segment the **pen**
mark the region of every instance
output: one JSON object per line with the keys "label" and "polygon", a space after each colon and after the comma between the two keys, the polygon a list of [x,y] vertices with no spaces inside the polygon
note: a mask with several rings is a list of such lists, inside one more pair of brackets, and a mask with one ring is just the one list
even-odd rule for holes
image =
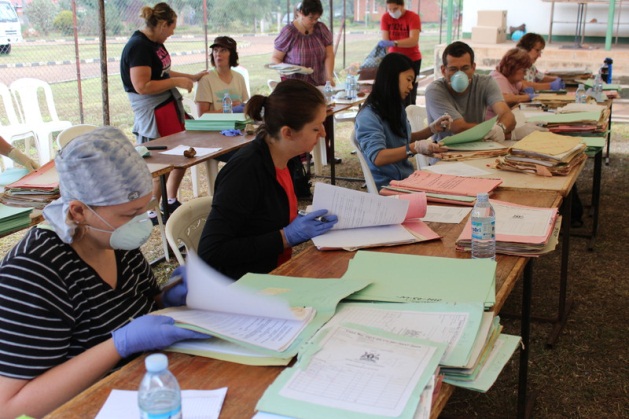
{"label": "pen", "polygon": [[146,148],[149,150],[166,150],[167,148],[167,146],[153,145],[155,146],[147,146]]}
{"label": "pen", "polygon": [[[320,216],[315,218],[316,221],[324,222],[328,222],[328,221],[324,216]],[[298,215],[303,216],[307,215],[309,213],[303,210],[299,210],[298,213]]]}

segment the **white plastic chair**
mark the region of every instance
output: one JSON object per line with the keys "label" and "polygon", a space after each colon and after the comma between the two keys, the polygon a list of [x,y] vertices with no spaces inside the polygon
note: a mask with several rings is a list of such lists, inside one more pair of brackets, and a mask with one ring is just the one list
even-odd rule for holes
{"label": "white plastic chair", "polygon": [[271,79],[270,79],[266,81],[269,88],[271,91],[272,92],[275,88],[279,82],[279,81]]}
{"label": "white plastic chair", "polygon": [[[408,105],[406,108],[407,116],[411,127],[411,131],[414,132],[420,131],[422,129],[427,125],[427,108],[417,105]],[[415,156],[417,167],[417,169],[421,169],[430,165],[428,157],[422,154],[416,154]]]}
{"label": "white plastic chair", "polygon": [[65,129],[59,133],[56,140],[59,150],[61,150],[65,145],[78,136],[92,131],[98,127],[90,124],[78,124]]}
{"label": "white plastic chair", "polygon": [[[12,96],[8,87],[4,84],[0,82],[0,95],[2,98],[5,114],[10,125],[2,125],[0,122],[0,135],[10,144],[23,139],[25,142],[25,149],[27,153],[31,146],[30,138],[34,138],[37,147],[37,139],[35,131],[25,124],[21,123],[18,115],[15,110]],[[6,156],[2,156],[5,169],[6,168],[13,167],[13,161]]]}
{"label": "white plastic chair", "polygon": [[247,69],[241,66],[236,66],[238,67],[232,67],[232,70],[237,72],[241,74],[244,78],[247,91],[249,97],[251,97],[250,82],[249,77],[249,73]]}
{"label": "white plastic chair", "polygon": [[212,205],[212,197],[202,197],[188,201],[184,203],[172,213],[166,224],[166,236],[173,252],[180,265],[185,264],[185,260],[179,248],[181,241],[184,245],[187,252],[193,251],[197,251],[200,238]]}
{"label": "white plastic chair", "polygon": [[[31,78],[22,78],[11,83],[10,88],[12,94],[17,104],[20,115],[24,123],[36,132],[38,140],[38,150],[40,158],[40,164],[46,164],[52,157],[52,151],[54,139],[53,133],[61,131],[73,125],[68,121],[59,120],[54,102],[52,91],[49,84],[42,80]],[[48,113],[45,119],[41,108],[38,94],[41,88],[45,97]]]}
{"label": "white plastic chair", "polygon": [[372,174],[355,134],[355,131],[353,130],[350,136],[350,140],[356,149],[356,155],[358,156],[363,173],[368,192],[370,193],[377,194],[379,193]]}

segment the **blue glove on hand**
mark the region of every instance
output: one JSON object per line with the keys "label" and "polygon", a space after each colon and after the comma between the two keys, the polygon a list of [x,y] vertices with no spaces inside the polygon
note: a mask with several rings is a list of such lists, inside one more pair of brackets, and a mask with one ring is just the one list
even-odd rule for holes
{"label": "blue glove on hand", "polygon": [[180,266],[174,270],[171,276],[171,280],[176,277],[181,278],[175,284],[166,288],[162,293],[162,302],[164,307],[182,306],[186,304],[186,299],[188,291],[187,286],[186,270],[184,266]]}
{"label": "blue glove on hand", "polygon": [[190,339],[208,339],[212,336],[174,326],[175,322],[173,318],[165,316],[155,315],[145,315],[131,321],[130,323],[112,332],[115,348],[122,358],[126,358],[132,354],[150,350],[157,350],[165,348],[179,341]]}
{"label": "blue glove on hand", "polygon": [[222,135],[231,137],[236,136],[242,135],[242,132],[238,129],[230,129],[221,131],[221,132]]}
{"label": "blue glove on hand", "polygon": [[378,46],[381,47],[387,48],[392,47],[395,45],[394,41],[388,40],[381,40],[378,42]]}
{"label": "blue glove on hand", "polygon": [[[288,243],[292,247],[324,233],[331,229],[338,221],[338,217],[332,214],[326,215],[329,212],[325,209],[321,209],[296,218],[289,225],[284,228],[284,234]],[[324,216],[325,215],[325,220],[316,220],[316,218]]]}
{"label": "blue glove on hand", "polygon": [[565,84],[563,80],[559,77],[554,80],[554,81],[550,83],[551,90],[556,91],[556,90],[560,90],[565,88]]}
{"label": "blue glove on hand", "polygon": [[537,94],[535,94],[535,91],[533,87],[527,87],[523,89],[523,92],[529,96],[529,100],[532,101],[536,96],[537,98]]}
{"label": "blue glove on hand", "polygon": [[239,104],[241,105],[234,106],[232,109],[233,113],[243,113],[244,111],[244,104]]}

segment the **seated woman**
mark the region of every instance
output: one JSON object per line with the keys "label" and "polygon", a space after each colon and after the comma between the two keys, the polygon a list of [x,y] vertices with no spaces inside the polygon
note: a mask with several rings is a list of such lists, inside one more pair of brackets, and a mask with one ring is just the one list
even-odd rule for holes
{"label": "seated woman", "polygon": [[292,247],[329,230],[338,221],[335,215],[327,215],[324,221],[315,218],[327,214],[326,210],[315,211],[305,216],[297,216],[297,203],[290,172],[287,165],[291,158],[312,151],[319,138],[325,136],[326,103],[322,93],[315,87],[301,80],[289,79],[279,83],[269,96],[254,95],[246,105],[245,114],[258,121],[263,121],[254,140],[236,153],[222,169],[217,176],[212,207],[201,237],[198,250],[199,256],[214,268],[233,279],[237,279],[248,272],[267,273],[291,258]]}
{"label": "seated woman", "polygon": [[[506,103],[511,107],[520,103],[531,101],[535,96],[534,89],[526,90],[523,84],[525,71],[531,66],[531,60],[526,51],[518,48],[512,48],[506,52],[495,69],[491,71],[490,75],[495,79],[499,86]],[[492,109],[488,107],[488,117],[496,116]]]}
{"label": "seated woman", "polygon": [[236,67],[239,65],[236,41],[230,37],[226,36],[220,36],[215,38],[214,42],[210,47],[211,51],[210,58],[214,70],[210,71],[199,80],[196,91],[195,98],[199,115],[206,113],[219,113],[223,112],[222,105],[222,100],[227,92],[230,96],[234,113],[242,113],[244,109],[244,104],[249,98],[245,80],[242,74],[232,70],[232,67]]}
{"label": "seated woman", "polygon": [[146,206],[151,198],[152,180],[149,170],[126,136],[119,129],[104,127],[74,139],[61,150],[55,160],[59,178],[61,198],[46,207],[43,214],[49,224],[34,228],[0,261],[0,403],[3,417],[31,416],[41,418],[100,379],[125,358],[143,351],[161,349],[181,340],[208,336],[175,327],[172,317],[145,315],[160,306],[184,305],[187,292],[185,283],[181,282],[161,293],[147,261],[138,248],[150,235],[152,226],[146,213]]}
{"label": "seated woman", "polygon": [[391,180],[402,180],[414,172],[414,166],[408,159],[418,153],[431,156],[435,153],[447,151],[447,147],[442,147],[428,138],[433,134],[449,128],[450,119],[449,115],[444,115],[419,132],[411,132],[410,124],[407,117],[404,101],[411,92],[417,74],[410,58],[398,53],[390,53],[385,56],[378,69],[371,94],[357,115],[355,123],[355,135],[365,156],[378,188],[388,185]]}
{"label": "seated woman", "polygon": [[559,90],[565,88],[565,84],[561,78],[547,75],[537,69],[535,63],[539,57],[541,57],[545,44],[544,38],[538,34],[534,33],[527,33],[521,38],[516,46],[526,51],[531,59],[531,64],[527,69],[523,80],[524,87],[532,87],[535,91],[544,90]]}

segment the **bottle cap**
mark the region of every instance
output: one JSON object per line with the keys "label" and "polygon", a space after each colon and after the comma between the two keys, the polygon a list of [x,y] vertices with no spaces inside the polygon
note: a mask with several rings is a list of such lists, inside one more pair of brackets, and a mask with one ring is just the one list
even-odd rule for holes
{"label": "bottle cap", "polygon": [[488,193],[482,192],[477,194],[477,200],[481,201],[482,200],[488,201]]}
{"label": "bottle cap", "polygon": [[146,357],[145,362],[145,366],[148,372],[152,372],[153,373],[162,371],[168,369],[168,359],[166,355],[161,353],[155,353],[157,354],[152,354]]}

